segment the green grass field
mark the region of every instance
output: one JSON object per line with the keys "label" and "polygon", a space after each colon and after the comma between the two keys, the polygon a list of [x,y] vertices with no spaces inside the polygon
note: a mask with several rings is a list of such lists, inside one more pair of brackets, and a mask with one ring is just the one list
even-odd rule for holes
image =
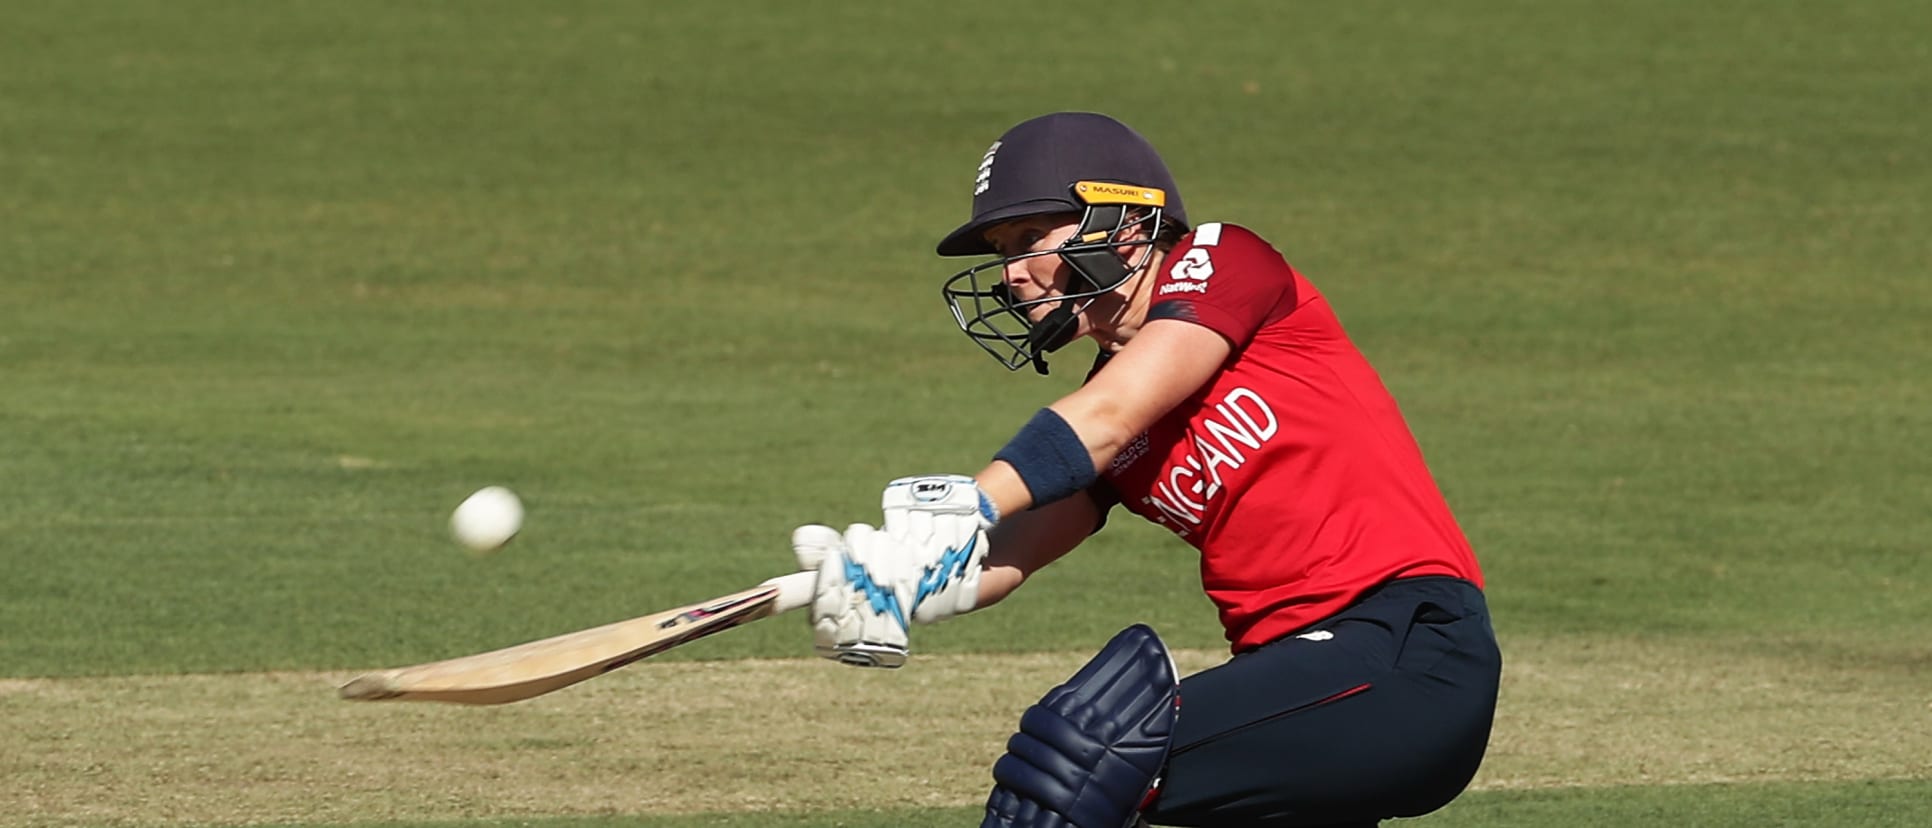
{"label": "green grass field", "polygon": [[[736,590],[787,568],[792,525],[873,519],[879,486],[900,474],[975,470],[1030,412],[1078,382],[1078,355],[1051,378],[1006,374],[958,335],[940,301],[932,243],[961,219],[983,148],[1011,123],[1055,108],[1104,110],[1136,125],[1164,150],[1196,220],[1234,220],[1263,232],[1324,290],[1396,394],[1484,564],[1509,667],[1490,759],[1469,795],[1417,825],[1925,825],[1932,819],[1932,314],[1931,7],[1901,0],[1845,2],[1063,3],[164,2],[0,3],[0,780],[0,825],[849,826],[968,825],[1016,714],[1124,624],[1150,622],[1198,668],[1224,648],[1186,546],[1128,516],[995,611],[921,631],[909,669],[864,676],[811,658],[802,622],[764,622],[528,704],[489,710],[341,704],[330,686],[357,671],[491,648]],[[530,507],[523,537],[482,559],[448,540],[448,510],[487,483],[515,487]]]}

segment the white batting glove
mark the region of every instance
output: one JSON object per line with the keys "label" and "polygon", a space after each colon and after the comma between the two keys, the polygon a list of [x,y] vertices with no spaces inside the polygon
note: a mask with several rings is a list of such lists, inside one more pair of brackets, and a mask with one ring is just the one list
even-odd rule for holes
{"label": "white batting glove", "polygon": [[819,572],[812,612],[815,646],[822,656],[857,666],[898,667],[906,661],[910,623],[932,623],[971,610],[976,604],[981,565],[986,552],[986,531],[996,521],[996,513],[969,477],[929,476],[897,479],[887,486],[881,501],[885,514],[883,529],[855,523],[841,536],[824,526],[800,527],[793,535],[794,550],[802,568],[817,560]]}
{"label": "white batting glove", "polygon": [[799,570],[816,572],[827,557],[843,550],[844,542],[841,533],[829,526],[813,524],[801,526],[793,530],[792,545]]}
{"label": "white batting glove", "polygon": [[[911,605],[915,622],[934,623],[971,610],[976,606],[981,564],[987,551],[986,532],[998,522],[997,510],[972,478],[959,475],[936,475],[900,478],[891,482],[882,494],[883,532],[908,553],[919,573]],[[848,530],[848,545],[853,544]]]}
{"label": "white batting glove", "polygon": [[815,650],[822,656],[851,665],[894,668],[903,665],[908,651],[905,627],[883,604],[874,606],[875,595],[852,583],[851,576],[865,567],[852,561],[844,536],[830,526],[806,525],[793,530],[792,543],[800,569],[818,572],[809,620],[813,628]]}

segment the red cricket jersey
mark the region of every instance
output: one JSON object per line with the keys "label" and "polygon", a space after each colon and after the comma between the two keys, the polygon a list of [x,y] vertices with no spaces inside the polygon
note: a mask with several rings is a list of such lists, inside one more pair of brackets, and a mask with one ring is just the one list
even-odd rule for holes
{"label": "red cricket jersey", "polygon": [[1324,297],[1261,237],[1234,224],[1204,224],[1179,242],[1157,273],[1149,319],[1180,318],[1208,327],[1234,344],[1229,361],[1203,387],[1122,449],[1102,477],[1128,509],[1173,531],[1200,551],[1202,585],[1215,603],[1234,653],[1252,649],[1338,612],[1371,588],[1395,578],[1446,574],[1482,584],[1477,561],[1434,482],[1396,403],[1364,356],[1353,346]]}

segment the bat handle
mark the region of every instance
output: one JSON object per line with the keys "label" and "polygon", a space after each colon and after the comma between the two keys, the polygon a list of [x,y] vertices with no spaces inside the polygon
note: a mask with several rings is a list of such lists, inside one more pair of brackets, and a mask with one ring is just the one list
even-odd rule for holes
{"label": "bat handle", "polygon": [[782,613],[806,607],[812,603],[815,593],[816,571],[802,571],[765,580],[761,585],[774,585],[780,588],[775,605],[775,613]]}

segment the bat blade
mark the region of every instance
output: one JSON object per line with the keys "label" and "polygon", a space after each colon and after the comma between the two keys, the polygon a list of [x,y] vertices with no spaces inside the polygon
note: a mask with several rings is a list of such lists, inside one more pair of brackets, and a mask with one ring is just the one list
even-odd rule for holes
{"label": "bat blade", "polygon": [[338,692],[343,699],[366,701],[396,700],[435,701],[477,705],[501,704],[532,698],[598,676],[697,639],[809,604],[814,573],[802,572],[770,580],[754,588],[649,615],[469,656],[367,673],[342,686]]}

